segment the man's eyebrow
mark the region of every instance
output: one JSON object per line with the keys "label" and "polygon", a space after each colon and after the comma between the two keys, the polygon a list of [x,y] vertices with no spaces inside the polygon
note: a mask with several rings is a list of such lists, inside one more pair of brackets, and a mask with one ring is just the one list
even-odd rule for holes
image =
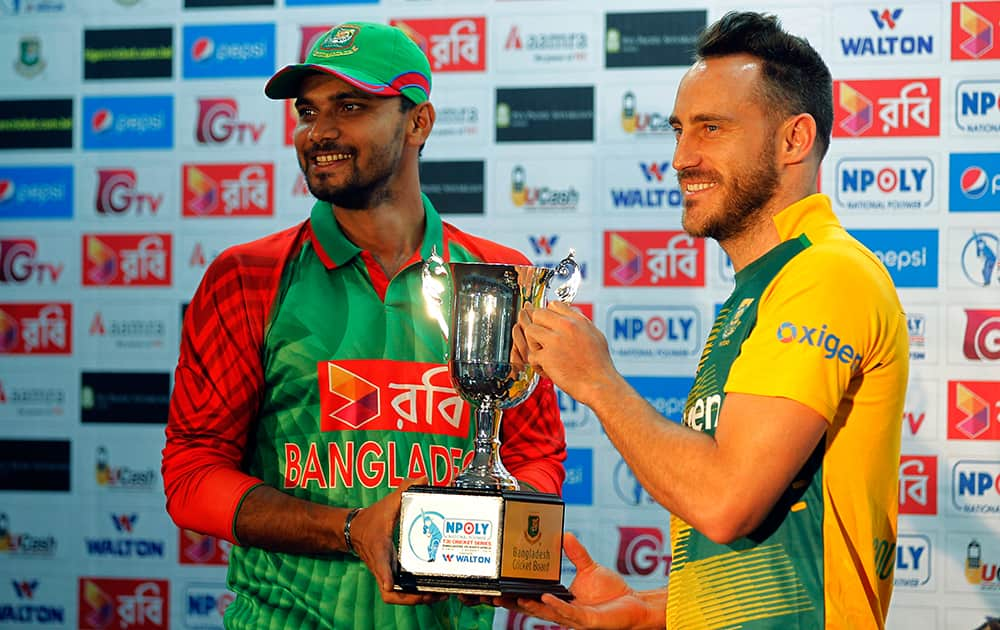
{"label": "man's eyebrow", "polygon": [[[357,100],[370,100],[378,97],[367,92],[358,89],[356,90],[346,90],[331,95],[326,99],[329,101]],[[295,98],[294,104],[295,108],[301,105],[313,105],[313,99],[303,96]]]}
{"label": "man's eyebrow", "polygon": [[[723,122],[729,122],[734,120],[733,116],[708,112],[695,115],[690,119],[690,123]],[[683,123],[677,115],[672,114],[667,121],[672,125],[680,125]]]}

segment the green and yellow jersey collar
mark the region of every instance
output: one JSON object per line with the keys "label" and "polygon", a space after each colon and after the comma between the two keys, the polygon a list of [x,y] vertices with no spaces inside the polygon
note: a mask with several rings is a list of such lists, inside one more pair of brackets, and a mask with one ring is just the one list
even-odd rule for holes
{"label": "green and yellow jersey collar", "polygon": [[796,238],[803,234],[809,235],[824,228],[839,227],[840,223],[832,209],[829,197],[823,194],[817,193],[804,198],[792,204],[775,215],[773,220],[779,235],[781,242]]}

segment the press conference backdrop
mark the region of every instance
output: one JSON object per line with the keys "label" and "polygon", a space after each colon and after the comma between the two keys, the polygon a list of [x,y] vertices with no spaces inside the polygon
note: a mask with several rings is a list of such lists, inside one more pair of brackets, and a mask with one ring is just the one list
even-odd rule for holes
{"label": "press conference backdrop", "polygon": [[[591,2],[551,0],[439,0],[336,3],[316,0],[0,0],[0,617],[0,627],[216,628],[231,597],[224,584],[227,543],[173,527],[165,512],[159,457],[183,310],[206,267],[223,248],[302,221],[311,206],[290,142],[293,112],[262,95],[263,82],[277,67],[298,60],[319,32],[343,20],[362,19],[399,24],[425,48],[433,66],[437,123],[422,160],[422,184],[446,220],[524,251],[537,265],[552,265],[574,247],[586,275],[580,305],[605,332],[617,366],[665,417],[678,422],[706,333],[734,281],[731,265],[715,243],[687,237],[679,226],[681,198],[671,164],[674,143],[667,120],[697,32],[737,3]],[[898,546],[877,550],[882,572],[896,571],[890,628],[973,629],[1000,615],[1000,138],[1000,2],[840,3],[785,2],[763,5],[820,50],[834,73],[836,118],[820,185],[851,232],[885,260],[908,312],[912,369],[903,422]],[[567,528],[579,534],[597,558],[643,589],[667,582],[671,563],[667,515],[638,484],[588,409],[561,394],[560,405],[567,432]],[[550,628],[537,620],[499,612],[496,628]],[[835,358],[838,338],[804,339]],[[359,464],[350,475],[374,474]]]}

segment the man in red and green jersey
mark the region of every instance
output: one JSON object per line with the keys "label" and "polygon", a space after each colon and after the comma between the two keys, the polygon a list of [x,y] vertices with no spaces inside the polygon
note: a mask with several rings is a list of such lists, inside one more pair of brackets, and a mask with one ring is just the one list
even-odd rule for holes
{"label": "man in red and green jersey", "polygon": [[[448,484],[472,457],[471,407],[450,386],[441,331],[427,313],[421,293],[421,264],[435,249],[447,260],[528,264],[522,254],[445,224],[420,188],[417,163],[420,150],[434,125],[434,109],[428,101],[431,75],[426,56],[401,30],[378,24],[351,21],[328,31],[313,47],[305,63],[282,68],[264,88],[271,98],[294,98],[299,119],[294,138],[300,166],[316,202],[307,221],[279,233],[226,250],[210,266],[187,311],[162,461],[168,511],[179,526],[233,541],[227,582],[237,596],[224,616],[227,628],[489,628],[493,620],[489,607],[465,607],[454,598],[394,593],[391,574],[391,532],[398,514],[400,490],[422,476],[435,484]],[[526,489],[555,493],[561,491],[565,442],[553,385],[544,380],[525,403],[504,413],[501,456],[505,465]]]}

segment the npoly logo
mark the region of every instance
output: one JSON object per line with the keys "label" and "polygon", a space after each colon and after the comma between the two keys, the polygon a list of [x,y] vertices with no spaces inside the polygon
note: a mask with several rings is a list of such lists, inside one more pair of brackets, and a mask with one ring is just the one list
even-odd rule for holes
{"label": "npoly logo", "polygon": [[838,161],[836,168],[836,202],[845,209],[871,210],[919,210],[930,205],[934,198],[934,165],[931,159],[926,157],[902,158],[887,157],[883,158],[845,158]]}
{"label": "npoly logo", "polygon": [[844,364],[850,364],[855,371],[860,364],[863,357],[850,345],[845,343],[836,335],[828,331],[825,323],[820,326],[797,325],[787,321],[779,325],[777,332],[777,340],[784,344],[805,345],[821,349],[825,359],[834,359]]}

